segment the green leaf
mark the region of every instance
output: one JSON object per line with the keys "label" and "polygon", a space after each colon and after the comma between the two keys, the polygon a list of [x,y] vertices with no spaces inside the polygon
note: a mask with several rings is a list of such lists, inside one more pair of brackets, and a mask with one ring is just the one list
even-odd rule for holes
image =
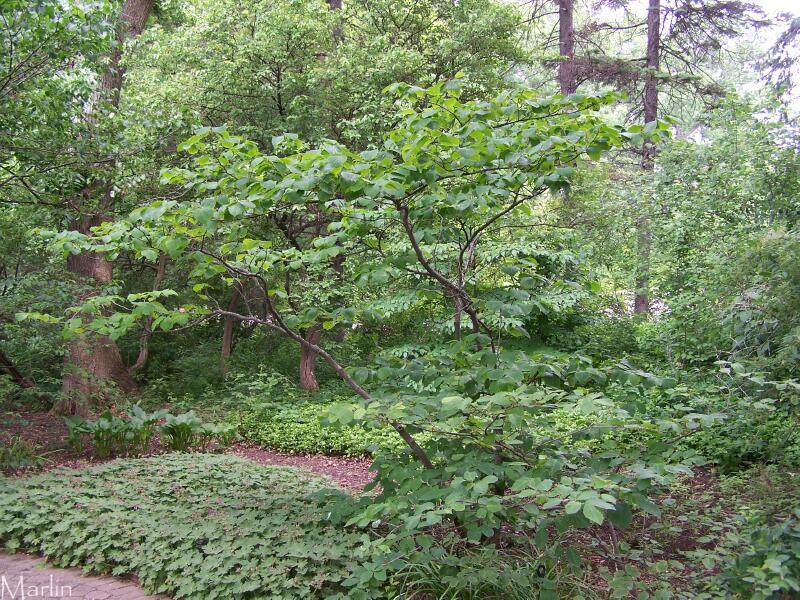
{"label": "green leaf", "polygon": [[632,513],[629,506],[625,503],[621,502],[617,502],[614,510],[610,510],[606,512],[606,516],[611,523],[617,527],[623,529],[628,527],[632,520]]}
{"label": "green leaf", "polygon": [[588,519],[593,522],[597,524],[602,524],[603,520],[603,512],[598,509],[591,501],[587,501],[583,503],[583,515]]}

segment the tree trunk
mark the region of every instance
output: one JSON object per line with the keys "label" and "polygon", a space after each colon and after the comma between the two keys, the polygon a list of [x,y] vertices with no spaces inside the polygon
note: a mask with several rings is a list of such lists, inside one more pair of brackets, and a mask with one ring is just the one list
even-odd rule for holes
{"label": "tree trunk", "polygon": [[[577,88],[575,58],[574,7],[574,0],[558,0],[559,12],[559,47],[560,61],[558,71],[558,76],[560,92],[565,96],[574,93]],[[562,191],[564,202],[566,222],[574,221],[576,209],[575,204],[568,188],[565,187]]]}
{"label": "tree trunk", "polygon": [[457,294],[453,295],[454,307],[454,337],[457,341],[462,339],[462,327],[463,299]]}
{"label": "tree trunk", "polygon": [[[223,374],[227,374],[229,359],[232,351],[234,328],[236,322],[234,318],[230,316],[226,316],[224,324],[221,351],[221,369]],[[227,311],[231,313],[235,311],[239,304],[241,295],[239,289],[234,287]]]}
{"label": "tree trunk", "polygon": [[[316,364],[316,353],[304,345],[301,345],[300,354],[300,382],[303,389],[314,392],[319,391],[319,385],[317,381],[315,372]],[[315,324],[305,332],[304,337],[309,344],[317,345],[321,338],[322,329],[319,324]]]}
{"label": "tree trunk", "polygon": [[[648,72],[646,77],[644,91],[644,119],[645,123],[656,121],[658,114],[658,97],[657,74],[659,67],[660,37],[661,16],[660,9],[660,0],[649,0],[647,23],[647,46],[646,59]],[[646,214],[641,214],[637,220],[638,250],[638,265],[635,286],[634,313],[648,315],[650,307],[649,297],[650,291],[650,257],[652,241],[652,233],[650,221]],[[643,143],[641,167],[645,172],[652,172],[654,168],[654,162],[656,147],[650,140]]]}
{"label": "tree trunk", "polygon": [[574,0],[558,0],[559,8],[559,52],[561,57],[559,65],[558,74],[560,89],[561,93],[565,95],[571,94],[575,92],[577,87],[575,65],[575,39],[573,19],[574,9]]}
{"label": "tree trunk", "polygon": [[[343,39],[343,27],[340,19],[335,25],[332,32],[332,35],[334,43],[340,43]],[[337,11],[342,9],[342,0],[328,0],[328,4],[331,11]]]}
{"label": "tree trunk", "polygon": [[137,37],[143,31],[153,7],[154,0],[124,0],[117,28],[117,43],[111,55],[108,67],[101,79],[100,86],[101,93],[107,94],[108,100],[114,107],[118,107],[121,93],[124,71],[120,64],[125,40]]}
{"label": "tree trunk", "polygon": [[[65,359],[65,370],[62,385],[62,398],[53,406],[53,411],[58,414],[75,414],[83,401],[93,396],[105,396],[107,384],[113,384],[118,389],[124,392],[136,392],[137,385],[126,368],[116,344],[106,336],[89,334],[78,336],[69,342]],[[109,284],[112,279],[112,265],[100,253],[84,252],[79,254],[69,256],[67,260],[68,271],[93,284]],[[77,224],[76,229],[82,233],[87,233],[100,222],[100,217],[94,216],[82,218]],[[78,293],[77,299],[79,304],[97,294],[96,289]],[[91,317],[83,316],[87,322]]]}
{"label": "tree trunk", "polygon": [[[152,317],[146,317],[140,337],[140,344],[139,353],[135,362],[128,370],[131,375],[139,370],[145,365],[149,355],[149,340],[152,335],[152,331],[151,327],[153,319]],[[161,253],[158,258],[156,274],[154,278],[153,287],[153,291],[158,291],[161,287],[166,272],[167,258],[167,254]]]}
{"label": "tree trunk", "polygon": [[[54,406],[54,411],[72,413],[76,410],[81,399],[99,393],[104,396],[103,386],[98,384],[102,380],[109,380],[119,389],[126,392],[136,391],[137,385],[124,365],[116,344],[107,336],[77,337],[69,343],[65,357],[65,374],[62,385],[63,399]],[[120,62],[125,41],[139,35],[143,30],[152,9],[154,0],[124,0],[117,28],[117,44],[111,55],[108,68],[100,80],[100,98],[106,97],[113,107],[118,107],[122,87],[123,71]],[[68,271],[91,282],[108,283],[112,278],[112,265],[99,253],[88,252],[70,256],[67,262]],[[75,228],[82,233],[88,233],[91,227],[102,222],[110,210],[111,196],[105,192],[99,213],[81,219]],[[86,292],[77,300],[84,300],[97,292]]]}

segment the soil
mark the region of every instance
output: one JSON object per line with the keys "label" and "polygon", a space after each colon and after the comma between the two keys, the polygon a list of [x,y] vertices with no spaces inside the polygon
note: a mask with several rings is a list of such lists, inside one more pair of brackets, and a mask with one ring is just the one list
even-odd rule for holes
{"label": "soil", "polygon": [[61,466],[77,468],[100,462],[87,452],[78,454],[67,444],[68,431],[63,419],[45,412],[18,413],[14,412],[5,412],[0,417],[0,442],[9,436],[14,439],[18,437],[27,442],[34,454],[42,458],[44,462],[39,470],[47,470]]}
{"label": "soil", "polygon": [[347,489],[356,491],[360,490],[373,480],[375,474],[369,470],[371,459],[364,457],[331,456],[315,454],[294,454],[279,452],[274,450],[240,444],[231,448],[230,453],[255,461],[260,464],[297,467],[328,477],[341,486]]}

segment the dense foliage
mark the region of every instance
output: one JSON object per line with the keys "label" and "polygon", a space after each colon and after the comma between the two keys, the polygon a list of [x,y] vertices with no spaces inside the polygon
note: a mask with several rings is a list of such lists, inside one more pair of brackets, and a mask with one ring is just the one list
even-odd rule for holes
{"label": "dense foliage", "polygon": [[[7,426],[0,437],[0,469],[17,473],[73,458],[130,458],[84,471],[5,480],[0,535],[7,546],[37,548],[64,564],[136,572],[147,588],[196,598],[254,596],[518,598],[595,597],[778,597],[797,593],[797,473],[800,468],[800,167],[791,57],[800,29],[746,2],[663,0],[594,3],[463,0],[91,0],[7,0],[0,4],[0,397]],[[370,456],[376,479],[361,495],[317,494],[321,482],[197,452],[234,451],[238,435],[248,444],[295,453]],[[199,538],[180,523],[218,503]],[[42,440],[43,410],[53,415],[55,443]],[[763,46],[766,26],[783,27],[772,50]],[[182,454],[147,459],[156,448]],[[742,481],[761,472],[749,493]],[[140,532],[147,518],[164,525]]]}
{"label": "dense foliage", "polygon": [[305,453],[321,452],[326,454],[343,455],[359,455],[370,454],[381,449],[391,449],[396,451],[402,449],[403,443],[391,427],[383,427],[371,429],[355,426],[345,426],[333,427],[324,425],[322,419],[324,412],[332,405],[316,402],[263,402],[255,405],[234,417],[236,426],[244,439],[263,446],[290,452]]}

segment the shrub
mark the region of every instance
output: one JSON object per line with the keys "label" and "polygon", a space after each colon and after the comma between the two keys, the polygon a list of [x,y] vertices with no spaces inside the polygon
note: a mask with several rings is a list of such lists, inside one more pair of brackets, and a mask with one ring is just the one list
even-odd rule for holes
{"label": "shrub", "polygon": [[742,411],[735,414],[714,428],[698,432],[686,442],[686,446],[693,448],[719,467],[724,472],[732,472],[760,462],[781,464],[791,467],[800,467],[800,425],[796,416],[782,411],[766,416],[760,415],[754,411],[746,412]]}
{"label": "shrub", "polygon": [[800,596],[800,510],[792,517],[776,525],[760,527],[752,530],[742,546],[738,546],[737,558],[725,568],[720,575],[719,579],[723,588],[732,595],[753,600],[765,600]]}
{"label": "shrub", "polygon": [[41,552],[59,566],[83,565],[86,571],[117,574],[135,573],[147,593],[168,593],[180,598],[211,600],[218,598],[264,597],[279,599],[319,598],[336,592],[351,568],[358,537],[334,528],[308,495],[324,488],[324,480],[292,469],[260,466],[246,460],[222,455],[194,454],[171,454],[142,459],[114,461],[82,470],[60,470],[20,480],[0,480],[0,539],[10,551],[20,548]]}
{"label": "shrub", "polygon": [[589,322],[576,327],[569,342],[575,349],[590,355],[604,358],[609,357],[620,357],[636,354],[639,350],[637,339],[637,323],[632,318],[624,317],[599,317]]}

